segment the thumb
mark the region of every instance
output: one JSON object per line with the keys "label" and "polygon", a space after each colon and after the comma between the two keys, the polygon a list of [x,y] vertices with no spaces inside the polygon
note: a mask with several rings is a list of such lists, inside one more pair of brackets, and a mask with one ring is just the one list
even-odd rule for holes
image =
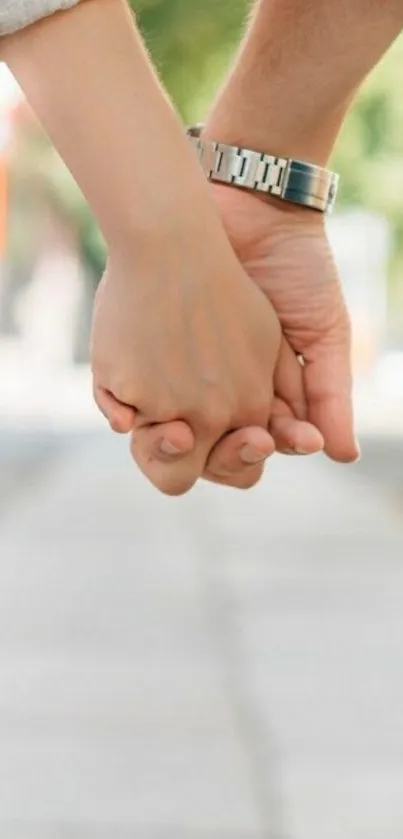
{"label": "thumb", "polygon": [[93,391],[94,399],[100,411],[107,420],[112,430],[118,433],[125,434],[129,433],[133,427],[136,415],[136,409],[117,400],[111,392],[99,386],[94,385]]}
{"label": "thumb", "polygon": [[350,352],[350,341],[344,341],[336,344],[323,340],[312,347],[305,357],[306,362],[303,371],[308,409],[308,418],[321,432],[325,441],[325,451],[333,460],[341,462],[354,462],[360,457],[359,445],[355,435],[352,398],[352,378]]}

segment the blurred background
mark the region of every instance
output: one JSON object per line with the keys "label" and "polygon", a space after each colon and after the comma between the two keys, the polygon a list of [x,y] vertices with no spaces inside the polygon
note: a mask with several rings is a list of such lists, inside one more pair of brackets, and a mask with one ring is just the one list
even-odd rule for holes
{"label": "blurred background", "polygon": [[[0,75],[0,839],[275,839],[400,839],[403,835],[403,614],[403,102],[400,79],[403,45],[401,38],[366,83],[340,137],[333,166],[342,174],[340,199],[330,230],[354,326],[355,401],[363,458],[359,464],[343,468],[318,457],[307,460],[273,458],[259,487],[245,495],[205,484],[178,501],[158,496],[133,469],[123,441],[108,433],[91,402],[87,352],[92,299],[105,262],[104,244],[86,204],[4,66]],[[239,40],[248,5],[247,0],[136,0],[137,17],[162,77],[186,123],[202,119]]]}

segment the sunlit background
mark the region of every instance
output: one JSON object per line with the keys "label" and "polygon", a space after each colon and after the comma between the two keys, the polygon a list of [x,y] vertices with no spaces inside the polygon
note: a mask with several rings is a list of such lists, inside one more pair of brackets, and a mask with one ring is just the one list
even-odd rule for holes
{"label": "sunlit background", "polygon": [[[354,326],[355,403],[363,459],[353,467],[339,467],[323,459],[274,458],[261,485],[246,495],[203,484],[182,500],[164,499],[149,487],[128,459],[126,442],[108,433],[91,402],[88,363],[88,339],[92,300],[104,263],[104,245],[86,204],[4,67],[0,70],[0,839],[397,839],[403,835],[403,308],[403,99],[401,92],[403,44],[400,39],[364,87],[339,140],[334,166],[342,175],[340,201],[329,226]],[[247,9],[247,0],[136,0],[138,19],[161,75],[187,123],[202,118],[233,53]]]}

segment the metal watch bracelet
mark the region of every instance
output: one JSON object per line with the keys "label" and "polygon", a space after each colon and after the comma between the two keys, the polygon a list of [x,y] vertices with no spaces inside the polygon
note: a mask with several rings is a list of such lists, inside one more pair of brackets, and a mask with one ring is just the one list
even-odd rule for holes
{"label": "metal watch bracelet", "polygon": [[339,176],[329,170],[303,161],[275,156],[217,142],[201,137],[203,125],[189,127],[187,133],[205,174],[209,180],[268,194],[283,200],[328,214],[332,211],[336,199]]}

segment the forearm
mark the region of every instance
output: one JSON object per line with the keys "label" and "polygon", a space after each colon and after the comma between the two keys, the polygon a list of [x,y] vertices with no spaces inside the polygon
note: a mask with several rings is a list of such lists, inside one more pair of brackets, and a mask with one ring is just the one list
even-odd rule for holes
{"label": "forearm", "polygon": [[28,99],[89,201],[108,242],[114,242],[160,226],[162,232],[182,207],[187,214],[190,196],[197,201],[204,188],[204,183],[180,125],[154,74],[130,13],[123,0],[86,0],[67,13],[58,14],[3,40],[2,54],[20,83]]}
{"label": "forearm", "polygon": [[281,155],[299,157],[324,164],[330,155],[345,115],[358,87],[400,32],[403,25],[403,0],[319,0],[260,0],[257,4],[250,25],[231,74],[212,111],[207,130],[221,140],[244,145]]}

